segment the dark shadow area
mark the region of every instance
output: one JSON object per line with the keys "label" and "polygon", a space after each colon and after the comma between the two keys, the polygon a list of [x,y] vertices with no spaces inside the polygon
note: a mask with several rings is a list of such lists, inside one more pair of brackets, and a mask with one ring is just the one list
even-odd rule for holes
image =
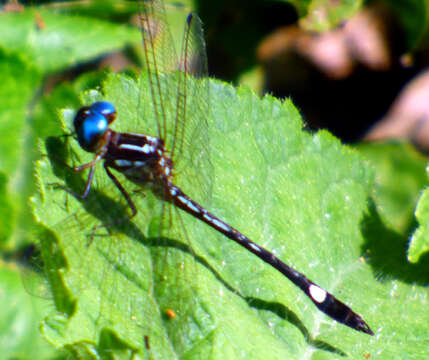
{"label": "dark shadow area", "polygon": [[249,297],[244,299],[248,302],[249,306],[254,308],[258,310],[270,311],[277,316],[282,319],[289,322],[298,328],[305,338],[308,345],[317,349],[329,352],[334,353],[340,356],[348,356],[343,351],[321,340],[313,339],[311,335],[297,315],[282,304],[277,302],[270,302],[255,298]]}
{"label": "dark shadow area", "polygon": [[247,71],[253,68],[257,64],[256,49],[265,36],[278,27],[295,22],[298,18],[296,9],[289,3],[278,1],[265,1],[267,2],[242,0],[227,1],[223,0],[215,2],[201,1],[196,2],[196,11],[203,21],[206,35],[207,52],[209,61],[209,71],[210,75],[226,81],[236,82]]}
{"label": "dark shadow area", "polygon": [[366,254],[368,262],[372,266],[375,277],[380,280],[392,278],[397,279],[410,284],[415,284],[425,286],[429,284],[429,254],[422,256],[419,262],[415,264],[408,262],[407,257],[407,250],[409,242],[409,235],[404,236],[386,227],[378,213],[374,202],[370,198],[369,203],[368,212],[363,219],[361,223],[362,234],[367,241],[363,244],[362,253]]}
{"label": "dark shadow area", "polygon": [[[309,14],[302,13],[303,9],[310,10],[307,5],[277,1],[254,1],[235,0],[217,2],[197,1],[195,9],[203,20],[206,37],[210,76],[235,83],[242,80],[256,86],[261,92],[271,94],[279,98],[290,97],[311,130],[327,129],[346,143],[359,141],[375,123],[384,117],[404,87],[427,67],[425,43],[417,40],[418,46],[410,48],[409,30],[404,24],[403,14],[387,2],[370,2],[361,6],[361,11],[343,19],[342,23],[332,18],[328,20],[331,31],[321,31],[313,22],[318,22]],[[360,23],[358,19],[366,14],[366,22]],[[354,20],[350,30],[343,29]],[[339,5],[331,3],[332,9]],[[262,73],[263,79],[257,78]]]}
{"label": "dark shadow area", "polygon": [[[111,198],[96,189],[91,188],[87,198],[83,199],[77,198],[82,204],[86,212],[99,219],[100,223],[105,230],[109,231],[109,229],[123,232],[126,224],[127,234],[132,234],[140,240],[145,239],[144,235],[141,232],[132,222],[127,221],[123,223],[119,221],[122,217],[127,220],[127,214],[131,211],[126,204],[120,203],[122,199],[118,189],[117,199]],[[88,171],[78,173],[68,168],[61,162],[57,159],[68,159],[76,154],[69,154],[67,143],[69,137],[61,137],[66,140],[61,142],[61,138],[51,137],[46,140],[46,146],[48,154],[55,176],[64,180],[64,186],[77,194],[81,195],[86,186]],[[62,184],[48,184],[51,186],[59,186],[59,191],[66,191],[61,188]],[[99,163],[97,171],[104,171]],[[97,236],[95,233],[88,236]]]}
{"label": "dark shadow area", "polygon": [[291,77],[282,84],[272,84],[271,82],[278,81],[275,73],[270,75],[274,78],[267,80],[266,89],[275,96],[281,98],[290,97],[299,110],[309,129],[314,130],[321,129],[327,129],[343,141],[348,143],[359,140],[368,130],[372,125],[384,115],[400,91],[417,72],[415,69],[397,69],[391,72],[375,72],[361,68],[357,69],[350,77],[335,81],[323,75],[304,59],[297,59],[301,67],[299,71],[307,74],[308,79],[298,80],[293,74],[294,68],[290,66]]}
{"label": "dark shadow area", "polygon": [[[281,319],[287,321],[298,328],[305,338],[308,344],[311,346],[324,351],[335,353],[341,356],[346,356],[346,353],[339,349],[323,341],[312,338],[309,332],[297,315],[281,303],[264,301],[264,300],[252,297],[246,297],[224,280],[218,272],[202,257],[195,254],[193,250],[187,245],[179,241],[171,239],[149,238],[147,241],[147,245],[155,247],[164,247],[173,248],[192,255],[199,264],[207,268],[224,287],[247,302],[249,306],[257,310],[270,311]],[[315,307],[313,311],[318,311]]]}

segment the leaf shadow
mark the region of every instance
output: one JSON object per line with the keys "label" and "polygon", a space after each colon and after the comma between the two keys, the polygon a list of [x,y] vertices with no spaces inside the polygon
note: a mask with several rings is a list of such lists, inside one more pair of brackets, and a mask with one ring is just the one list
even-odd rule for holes
{"label": "leaf shadow", "polygon": [[[129,212],[128,205],[122,203],[116,199],[108,196],[104,193],[95,188],[91,188],[87,198],[83,199],[74,197],[79,201],[86,212],[98,220],[107,231],[111,230],[124,232],[127,227],[127,235],[134,234],[133,237],[143,241],[145,237],[138,227],[133,222],[127,221],[122,221],[116,217]],[[46,143],[47,155],[49,159],[55,176],[64,181],[64,187],[74,192],[76,188],[80,190],[76,194],[80,194],[85,187],[86,183],[86,178],[80,173],[75,172],[71,169],[69,169],[63,164],[61,159],[66,159],[70,157],[69,148],[65,142],[61,141],[59,137],[48,137]],[[102,171],[100,168],[95,171]],[[122,215],[125,219],[128,217]],[[50,185],[55,187],[55,184]],[[93,234],[90,236],[97,236]]]}
{"label": "leaf shadow", "polygon": [[407,261],[407,251],[410,234],[406,236],[402,235],[391,229],[384,223],[377,210],[373,198],[369,199],[368,211],[363,218],[361,222],[361,229],[365,242],[362,246],[362,252],[365,256],[372,267],[376,278],[382,281],[390,279],[388,278],[398,279],[409,284],[415,284],[425,286],[429,284],[429,268],[427,265],[429,262],[429,253],[422,256],[419,262],[414,264]]}
{"label": "leaf shadow", "polygon": [[303,335],[308,345],[317,349],[327,351],[342,356],[347,356],[347,354],[341,350],[331,345],[324,341],[318,340],[313,338],[303,323],[295,313],[282,304],[277,302],[271,302],[251,297],[247,297],[246,300],[250,306],[258,310],[262,310],[269,311],[275,314],[279,318],[289,322],[295,326]]}
{"label": "leaf shadow", "polygon": [[203,257],[196,254],[190,247],[190,246],[174,239],[156,238],[150,238],[146,240],[149,246],[174,248],[177,250],[184,252],[193,256],[198,263],[208,269],[223,286],[228,290],[241,298],[247,303],[249,307],[256,309],[258,311],[270,311],[281,319],[290,323],[297,328],[303,335],[309,345],[320,350],[334,353],[340,356],[346,356],[347,354],[336,347],[331,345],[324,341],[318,340],[313,338],[308,330],[296,314],[283,304],[276,302],[272,302],[253,297],[246,297],[238,290],[228,283],[212,265]]}

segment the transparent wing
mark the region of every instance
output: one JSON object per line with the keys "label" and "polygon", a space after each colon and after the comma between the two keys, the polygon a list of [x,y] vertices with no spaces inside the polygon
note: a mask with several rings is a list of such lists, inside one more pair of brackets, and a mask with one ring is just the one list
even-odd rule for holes
{"label": "transparent wing", "polygon": [[[189,351],[197,336],[196,331],[191,327],[195,324],[198,305],[198,273],[194,253],[189,241],[193,234],[190,228],[191,234],[186,233],[189,228],[184,226],[183,220],[179,210],[171,204],[163,202],[163,210],[160,218],[151,223],[156,225],[153,236],[154,245],[151,249],[152,255],[154,296],[164,319],[164,330],[168,333],[168,338],[175,350],[176,354],[185,354]],[[173,313],[174,318],[169,314]]]}
{"label": "transparent wing", "polygon": [[[167,136],[168,122],[175,108],[175,101],[174,94],[175,86],[174,79],[171,75],[175,70],[177,62],[177,55],[172,37],[169,29],[165,7],[161,1],[141,1],[139,4],[139,14],[142,37],[144,67],[145,71],[142,75],[140,86],[142,97],[145,97],[145,92],[149,89],[151,95],[153,106],[153,110],[152,117],[157,134],[151,134],[167,141]],[[142,114],[141,106],[145,103],[142,100],[138,110]]]}
{"label": "transparent wing", "polygon": [[[51,284],[60,289],[53,290],[56,306],[70,321],[82,319],[89,322],[87,338],[95,342],[101,329],[115,327],[121,338],[133,338],[134,334],[126,335],[130,328],[140,327],[141,332],[136,344],[147,336],[151,338],[151,347],[169,351],[168,337],[160,336],[166,327],[158,313],[171,309],[178,317],[173,323],[170,335],[185,347],[186,337],[191,331],[196,298],[190,279],[197,283],[194,258],[189,240],[194,238],[194,226],[185,228],[179,210],[127,182],[125,186],[136,205],[139,214],[133,221],[95,230],[96,226],[112,224],[117,219],[124,218],[129,210],[121,195],[106,176],[101,163],[97,165],[94,183],[87,200],[79,201],[63,190],[50,186],[42,189],[36,214],[47,229],[46,236],[41,236],[42,262]],[[135,83],[127,79],[111,76],[106,82],[121,81],[120,91],[105,94],[107,99],[116,99],[119,117],[112,128],[119,131],[129,130],[163,138],[174,157],[178,184],[190,195],[200,201],[209,194],[211,176],[206,175],[211,166],[208,157],[208,144],[207,119],[209,107],[206,58],[201,23],[194,15],[187,19],[180,59],[176,56],[164,6],[160,1],[141,2],[140,13],[146,71],[140,79],[138,100],[129,95]],[[75,174],[53,161],[46,160],[40,168],[38,176],[46,185],[58,182],[77,192],[84,188],[87,174]],[[59,146],[46,151],[71,164],[70,154],[62,153]],[[74,166],[90,161],[93,155],[84,153],[82,158],[76,159]],[[114,320],[120,317],[129,319],[130,325]],[[184,214],[186,222],[195,220]],[[145,256],[145,252],[152,252],[151,256]],[[169,281],[156,281],[166,277]],[[149,230],[155,225],[155,233]],[[79,154],[83,153],[73,144]]]}
{"label": "transparent wing", "polygon": [[38,245],[38,239],[41,235],[35,230],[31,235],[31,245],[26,248],[20,259],[22,263],[20,269],[23,285],[26,291],[31,295],[41,298],[48,299],[52,299],[52,294],[48,280],[45,273],[43,261],[41,257],[40,248]]}
{"label": "transparent wing", "polygon": [[179,176],[175,182],[186,192],[188,188],[183,178],[194,179],[189,186],[192,191],[192,197],[207,204],[211,193],[211,182],[213,170],[210,160],[209,152],[210,148],[208,124],[210,117],[210,100],[206,51],[202,23],[196,14],[190,13],[186,18],[181,54],[179,62],[179,82],[177,90],[177,105],[174,126],[174,141],[172,145],[171,152],[175,165],[176,172]]}
{"label": "transparent wing", "polygon": [[[35,201],[36,214],[45,233],[38,234],[42,263],[52,291],[57,313],[52,317],[67,325],[69,333],[77,337],[68,339],[72,347],[84,337],[88,342],[96,344],[99,340],[101,331],[107,328],[113,330],[121,338],[132,340],[130,347],[138,348],[142,346],[144,336],[149,336],[153,347],[157,349],[168,349],[166,337],[156,336],[164,330],[157,302],[154,297],[152,265],[150,253],[152,245],[146,235],[147,223],[154,211],[158,212],[160,204],[151,194],[136,193],[137,189],[131,185],[126,187],[139,209],[139,219],[118,224],[112,224],[115,220],[123,218],[130,211],[120,194],[103,170],[102,164],[98,164],[93,185],[87,199],[78,200],[62,189],[52,185],[58,182],[77,192],[82,190],[85,184],[87,174],[75,173],[53,160],[54,153],[72,165],[71,153],[68,146],[53,138],[53,144],[47,143],[47,157],[41,161],[38,170],[38,178],[43,179],[40,189],[40,194]],[[80,164],[91,158],[91,154],[82,154],[81,150],[75,164]],[[163,358],[172,358],[170,353]],[[136,328],[140,328],[142,332],[136,332]],[[100,228],[100,224],[108,226]],[[76,144],[70,144],[77,149]]]}
{"label": "transparent wing", "polygon": [[[176,56],[175,46],[168,22],[169,18],[161,1],[146,1],[142,3],[140,11],[146,72],[142,73],[140,88],[141,93],[140,98],[143,105],[149,91],[151,97],[152,109],[142,108],[139,113],[155,120],[157,125],[151,126],[164,141],[174,163],[175,175],[174,182],[200,201],[207,200],[211,192],[209,150],[208,134],[209,94],[206,53],[201,21],[196,15],[191,14],[187,17],[181,39],[181,48],[180,57]],[[184,215],[170,203],[163,202],[160,216],[152,220],[149,232],[157,245],[152,248],[154,283],[154,293],[161,311],[175,314],[175,318],[164,322],[169,338],[178,353],[185,353],[190,342],[189,337],[196,332],[192,330],[197,306],[198,273],[191,243],[197,228],[196,220]],[[134,131],[145,131],[137,127]],[[193,225],[186,227],[185,222]]]}
{"label": "transparent wing", "polygon": [[[192,195],[198,200],[206,204],[210,197],[211,191],[212,168],[209,157],[209,145],[208,122],[210,116],[209,97],[209,89],[206,50],[201,21],[196,14],[191,13],[186,17],[184,31],[180,34],[181,40],[176,42],[181,47],[180,56],[176,53],[174,39],[170,31],[168,19],[184,19],[183,12],[168,7],[169,12],[175,15],[168,15],[162,1],[142,1],[140,7],[140,21],[142,29],[144,65],[145,69],[140,80],[141,99],[138,111],[141,115],[149,118],[149,129],[142,129],[139,123],[132,131],[145,132],[163,139],[173,161],[177,177],[174,181],[186,191],[192,188]],[[152,109],[142,108],[149,91],[152,104]]]}

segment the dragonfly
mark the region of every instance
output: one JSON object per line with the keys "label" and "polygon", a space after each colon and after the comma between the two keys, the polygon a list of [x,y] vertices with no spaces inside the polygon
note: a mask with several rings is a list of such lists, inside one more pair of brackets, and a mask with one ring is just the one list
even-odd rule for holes
{"label": "dragonfly", "polygon": [[[122,196],[130,210],[128,215],[103,225],[107,227],[120,223],[127,222],[137,215],[138,210],[132,195],[118,178],[118,174],[122,174],[128,181],[141,188],[152,192],[163,204],[160,227],[168,227],[170,223],[166,206],[172,206],[206,224],[212,229],[238,244],[278,271],[298,287],[319,310],[334,320],[353,329],[371,335],[375,335],[362,317],[333,295],[298,271],[285,263],[271,252],[250,239],[196,201],[177,184],[177,176],[185,166],[196,166],[197,172],[208,164],[200,160],[200,155],[207,150],[209,140],[205,138],[209,107],[207,69],[204,38],[201,21],[196,14],[190,13],[186,19],[180,57],[172,56],[172,40],[169,34],[164,5],[159,1],[147,1],[140,4],[140,15],[147,86],[150,91],[157,134],[150,135],[141,133],[117,132],[110,127],[119,114],[113,104],[105,100],[97,101],[78,110],[73,120],[74,132],[81,148],[87,152],[96,154],[90,162],[70,168],[76,172],[90,169],[82,194],[59,185],[78,199],[85,199],[90,193],[97,165],[101,163],[106,174]],[[194,145],[197,150],[187,151],[188,156],[180,156],[185,152],[184,147]],[[190,116],[191,110],[199,116]]]}

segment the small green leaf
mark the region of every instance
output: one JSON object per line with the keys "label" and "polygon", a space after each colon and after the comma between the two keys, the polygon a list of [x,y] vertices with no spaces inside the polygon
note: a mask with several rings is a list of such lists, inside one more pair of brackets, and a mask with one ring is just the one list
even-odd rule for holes
{"label": "small green leaf", "polygon": [[357,148],[374,167],[376,178],[374,197],[377,206],[377,210],[388,225],[400,233],[406,236],[415,228],[416,222],[414,217],[415,205],[420,196],[421,189],[425,187],[428,183],[425,169],[428,159],[416,150],[411,144],[395,142],[387,142],[385,143],[363,143],[356,145]]}
{"label": "small green leaf", "polygon": [[[429,190],[426,188],[423,192],[418,202],[415,214],[418,222],[419,226],[414,233],[412,237],[409,245],[408,254],[408,258],[410,262],[417,263],[423,255],[429,251],[429,231],[428,227],[429,221]],[[429,171],[429,168],[426,169]]]}
{"label": "small green leaf", "polygon": [[320,32],[330,30],[337,28],[340,24],[354,16],[362,7],[362,0],[355,0],[340,2],[334,4],[321,0],[312,0],[307,2],[300,2],[297,8],[306,13],[306,17],[302,18],[300,24],[307,30]]}
{"label": "small green leaf", "polygon": [[41,336],[38,326],[38,323],[51,305],[48,301],[29,296],[23,289],[21,280],[19,270],[15,264],[0,262],[0,307],[8,311],[2,311],[0,317],[0,331],[2,335],[0,343],[2,358],[7,359],[44,359],[53,358],[53,348],[48,345]]}
{"label": "small green leaf", "polygon": [[388,0],[387,2],[392,8],[403,29],[407,42],[407,49],[414,49],[425,36],[427,36],[427,17],[424,15],[427,10],[427,3],[423,0],[411,0],[404,3],[393,0]]}
{"label": "small green leaf", "polygon": [[19,56],[0,50],[0,71],[2,78],[0,85],[0,99],[5,100],[0,102],[0,172],[2,176],[1,183],[2,210],[0,214],[0,223],[2,224],[0,232],[0,247],[9,249],[22,243],[25,239],[26,231],[31,223],[31,217],[28,206],[28,197],[34,189],[34,184],[32,180],[33,162],[37,153],[32,146],[34,142],[33,129],[28,114],[31,110],[31,102],[33,94],[40,84],[41,78],[37,70]]}

